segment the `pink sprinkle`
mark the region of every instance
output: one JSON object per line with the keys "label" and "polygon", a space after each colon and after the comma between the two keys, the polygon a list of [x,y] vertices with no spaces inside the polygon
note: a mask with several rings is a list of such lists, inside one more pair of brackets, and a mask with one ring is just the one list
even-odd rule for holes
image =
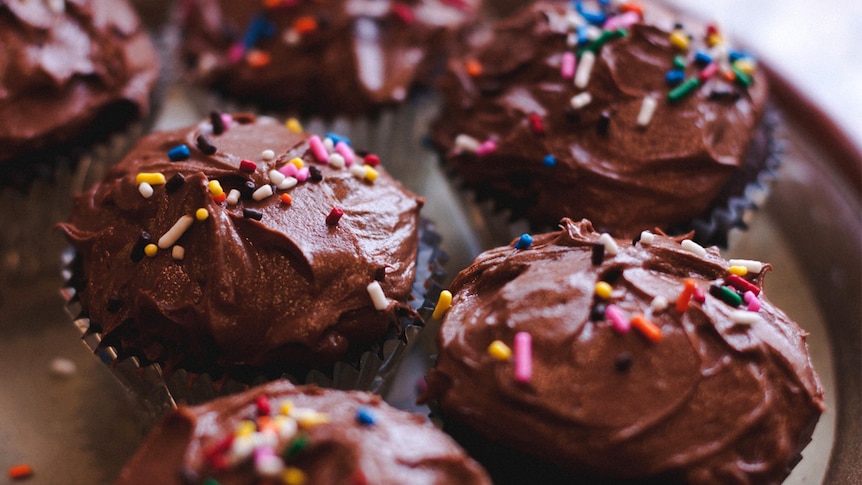
{"label": "pink sprinkle", "polygon": [[514,357],[514,371],[516,381],[526,383],[531,380],[532,372],[532,359],[531,336],[528,332],[517,332],[514,338],[514,347],[513,351]]}
{"label": "pink sprinkle", "polygon": [[718,64],[715,62],[711,62],[700,72],[698,76],[701,81],[705,81],[713,77],[718,71]]}
{"label": "pink sprinkle", "polygon": [[222,113],[221,116],[223,124],[225,128],[225,131],[229,129],[233,121],[233,119],[231,115],[226,113]]}
{"label": "pink sprinkle", "polygon": [[293,176],[298,180],[296,181],[302,182],[306,181],[309,177],[309,169],[308,167],[304,167],[300,169],[299,169],[295,175]]}
{"label": "pink sprinkle", "polygon": [[298,172],[297,166],[292,163],[288,163],[277,170],[287,177],[295,177]]}
{"label": "pink sprinkle", "polygon": [[609,18],[603,26],[603,30],[615,30],[621,28],[629,28],[640,20],[640,15],[635,11],[629,11],[622,14]]}
{"label": "pink sprinkle", "polygon": [[234,43],[229,49],[228,54],[228,58],[231,63],[238,63],[243,57],[245,53],[244,47],[242,43]]}
{"label": "pink sprinkle", "polygon": [[607,320],[609,320],[613,328],[620,333],[625,333],[629,331],[631,325],[629,320],[626,319],[620,308],[615,305],[607,305],[605,312],[605,316]]}
{"label": "pink sprinkle", "polygon": [[748,311],[754,312],[758,312],[761,307],[761,303],[757,296],[751,291],[746,291],[743,296],[744,300],[748,303],[748,308],[747,306]]}
{"label": "pink sprinkle", "polygon": [[475,151],[478,155],[482,156],[496,151],[497,147],[496,143],[492,140],[487,140],[480,145],[480,147]]}
{"label": "pink sprinkle", "polygon": [[561,74],[564,79],[571,79],[574,77],[576,65],[576,57],[574,53],[570,51],[566,51],[563,55],[561,63]]}
{"label": "pink sprinkle", "polygon": [[346,143],[340,140],[335,146],[336,152],[340,154],[344,158],[346,166],[350,166],[354,162],[355,158],[354,152],[350,146]]}
{"label": "pink sprinkle", "polygon": [[312,135],[309,139],[309,144],[312,152],[315,157],[319,162],[324,163],[328,163],[329,159],[329,154],[320,138],[316,135]]}

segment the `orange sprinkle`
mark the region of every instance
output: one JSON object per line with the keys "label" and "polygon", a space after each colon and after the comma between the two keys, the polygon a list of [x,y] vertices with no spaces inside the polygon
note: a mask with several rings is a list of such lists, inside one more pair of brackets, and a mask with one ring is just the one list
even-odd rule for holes
{"label": "orange sprinkle", "polygon": [[14,480],[30,477],[33,473],[33,470],[31,466],[27,464],[19,464],[9,468],[8,473],[9,477]]}
{"label": "orange sprinkle", "polygon": [[638,314],[631,318],[631,322],[632,326],[642,333],[646,338],[653,342],[659,342],[662,338],[662,332],[660,327],[654,323],[648,320],[642,315]]}
{"label": "orange sprinkle", "polygon": [[640,4],[633,2],[626,2],[619,6],[620,12],[624,13],[629,12],[636,12],[642,19],[644,14],[643,8]]}
{"label": "orange sprinkle", "polygon": [[213,200],[218,203],[222,203],[226,200],[227,196],[227,194],[223,192],[221,194],[212,196]]}
{"label": "orange sprinkle", "polygon": [[466,73],[472,77],[477,77],[481,75],[483,71],[482,65],[479,61],[474,59],[471,59],[466,61],[465,65]]}
{"label": "orange sprinkle", "polygon": [[295,21],[294,26],[294,30],[301,35],[313,32],[318,29],[318,24],[316,19],[312,16],[302,16]]}
{"label": "orange sprinkle", "polygon": [[275,8],[281,6],[282,0],[264,0],[264,7],[267,8]]}
{"label": "orange sprinkle", "polygon": [[722,71],[723,78],[724,77],[727,81],[732,82],[737,78],[735,74],[732,70]]}
{"label": "orange sprinkle", "polygon": [[693,296],[696,287],[696,283],[692,278],[687,278],[684,282],[684,287],[678,298],[676,302],[676,309],[679,313],[683,313],[687,311],[691,297]]}
{"label": "orange sprinkle", "polygon": [[257,50],[251,50],[246,56],[246,60],[249,65],[254,68],[259,68],[268,65],[271,61],[271,55],[263,51]]}
{"label": "orange sprinkle", "polygon": [[284,193],[280,195],[281,202],[282,202],[286,204],[291,204],[292,202],[292,198],[289,194],[285,193]]}

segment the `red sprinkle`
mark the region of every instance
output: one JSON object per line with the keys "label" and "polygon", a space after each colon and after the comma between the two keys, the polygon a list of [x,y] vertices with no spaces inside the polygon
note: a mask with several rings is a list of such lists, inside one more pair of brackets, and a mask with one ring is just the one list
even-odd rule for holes
{"label": "red sprinkle", "polygon": [[255,162],[248,160],[241,160],[239,167],[239,170],[245,172],[249,173],[253,173],[257,168],[257,166]]}
{"label": "red sprinkle", "polygon": [[376,167],[380,165],[380,159],[377,155],[373,154],[369,154],[364,157],[364,163],[373,167]]}
{"label": "red sprinkle", "polygon": [[340,208],[334,207],[326,218],[326,224],[330,226],[334,226],[338,224],[340,220],[344,213],[344,211]]}
{"label": "red sprinkle", "polygon": [[707,36],[720,34],[719,33],[717,26],[713,24],[711,24],[706,27],[706,34]]}
{"label": "red sprinkle", "polygon": [[545,130],[542,118],[536,113],[533,113],[528,116],[532,131],[536,135],[543,135],[545,132]]}
{"label": "red sprinkle", "polygon": [[399,2],[400,3],[394,3],[391,8],[391,12],[402,21],[406,24],[410,25],[415,22],[415,16],[413,10],[408,6],[404,4]]}
{"label": "red sprinkle", "polygon": [[233,443],[234,437],[233,435],[229,435],[208,449],[204,451],[204,455],[205,459],[214,470],[221,471],[226,470],[230,467],[230,463],[227,457],[227,453],[230,449]]}
{"label": "red sprinkle", "polygon": [[272,411],[270,402],[266,395],[262,394],[257,397],[255,403],[258,415],[263,416],[269,416]]}
{"label": "red sprinkle", "polygon": [[21,464],[10,467],[8,470],[8,474],[10,478],[14,480],[26,478],[32,476],[33,470],[31,466],[27,464]]}
{"label": "red sprinkle", "polygon": [[705,294],[702,289],[696,287],[693,292],[692,297],[693,300],[699,303],[703,303],[707,300]]}
{"label": "red sprinkle", "polygon": [[227,196],[227,194],[223,192],[220,195],[216,196],[212,196],[213,200],[217,203],[222,203],[226,200]]}
{"label": "red sprinkle", "polygon": [[759,295],[761,289],[756,285],[748,281],[737,275],[731,274],[724,279],[728,284],[743,293],[747,291],[751,291],[755,295]]}

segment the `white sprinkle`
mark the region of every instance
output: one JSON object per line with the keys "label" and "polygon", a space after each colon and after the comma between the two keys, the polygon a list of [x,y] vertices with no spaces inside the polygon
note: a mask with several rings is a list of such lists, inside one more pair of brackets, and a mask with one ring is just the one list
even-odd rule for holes
{"label": "white sprinkle", "polygon": [[261,201],[273,195],[273,190],[271,185],[267,184],[263,185],[254,191],[252,195],[253,200],[257,201]]}
{"label": "white sprinkle", "polygon": [[367,172],[366,167],[358,163],[354,163],[350,168],[351,174],[357,178],[362,179],[366,177]]}
{"label": "white sprinkle", "polygon": [[665,310],[668,306],[668,301],[665,297],[661,296],[655,296],[652,301],[650,305],[653,311],[659,312]]}
{"label": "white sprinkle", "polygon": [[160,249],[167,249],[179,240],[179,239],[193,223],[194,219],[191,215],[184,215],[178,219],[174,225],[159,239],[157,244]]}
{"label": "white sprinkle", "polygon": [[145,198],[149,198],[153,195],[154,191],[153,187],[147,182],[142,182],[138,187],[140,194]]}
{"label": "white sprinkle", "polygon": [[605,250],[605,254],[609,256],[614,256],[618,254],[619,249],[617,244],[613,238],[607,233],[600,234],[598,241],[599,243],[604,245]]}
{"label": "white sprinkle", "polygon": [[47,0],[47,4],[50,10],[54,13],[59,14],[64,12],[65,8],[65,0]]}
{"label": "white sprinkle", "polygon": [[253,438],[249,435],[247,435],[234,437],[229,455],[230,462],[237,463],[246,459],[253,453],[255,444]]}
{"label": "white sprinkle", "polygon": [[332,168],[340,169],[344,167],[346,162],[343,156],[338,153],[334,153],[330,155],[329,164]]}
{"label": "white sprinkle", "polygon": [[596,58],[594,53],[590,51],[587,51],[582,54],[577,67],[574,83],[577,88],[583,89],[588,85]]}
{"label": "white sprinkle", "polygon": [[262,454],[255,457],[255,470],[260,476],[268,478],[276,478],[284,471],[284,464],[281,458],[277,456],[274,454]]}
{"label": "white sprinkle", "polygon": [[276,428],[281,439],[286,440],[290,439],[295,436],[298,430],[298,426],[296,420],[288,417],[281,416],[276,418],[275,422],[276,424]]}
{"label": "white sprinkle", "polygon": [[51,375],[59,377],[68,377],[74,374],[77,370],[76,364],[71,360],[64,358],[54,358],[50,364],[50,371]]}
{"label": "white sprinkle", "polygon": [[753,325],[761,322],[761,318],[759,313],[742,310],[734,310],[730,315],[730,320],[736,324],[743,325]]}
{"label": "white sprinkle", "polygon": [[455,142],[455,146],[459,149],[463,151],[474,152],[478,151],[481,145],[480,141],[468,135],[464,134],[461,134],[456,137]]}
{"label": "white sprinkle", "polygon": [[278,444],[278,435],[275,430],[269,429],[264,429],[260,431],[252,434],[255,442],[256,448],[264,447],[265,448],[275,448]]}
{"label": "white sprinkle", "polygon": [[286,177],[276,186],[280,190],[287,190],[292,188],[297,185],[298,181],[295,177]]}
{"label": "white sprinkle", "polygon": [[703,247],[691,240],[683,240],[681,244],[682,248],[702,258],[707,256],[707,252]]}
{"label": "white sprinkle", "polygon": [[238,202],[241,195],[240,191],[236,189],[231,189],[228,194],[226,201],[228,205],[233,206],[237,205]]}
{"label": "white sprinkle", "polygon": [[292,29],[287,29],[284,33],[282,38],[283,42],[289,45],[295,45],[299,43],[301,39],[301,37],[298,31],[291,28]]}
{"label": "white sprinkle", "polygon": [[185,251],[184,247],[179,245],[174,245],[172,249],[171,254],[173,259],[176,260],[180,261],[184,259]]}
{"label": "white sprinkle", "polygon": [[595,40],[599,38],[603,32],[602,28],[592,25],[587,26],[586,36],[588,40]]}
{"label": "white sprinkle", "polygon": [[640,237],[639,242],[644,245],[647,246],[651,245],[654,241],[655,239],[655,235],[649,231],[642,231],[640,235]]}
{"label": "white sprinkle", "polygon": [[649,96],[645,96],[642,103],[637,119],[638,126],[644,127],[649,125],[657,107],[657,102],[656,98]]}
{"label": "white sprinkle", "polygon": [[733,259],[729,260],[729,266],[742,266],[746,268],[748,272],[758,274],[762,271],[763,267],[763,263],[758,261],[753,260],[739,259]]}
{"label": "white sprinkle", "polygon": [[576,95],[571,98],[570,103],[571,107],[575,109],[580,109],[589,104],[592,100],[591,96],[589,92],[583,92]]}
{"label": "white sprinkle", "polygon": [[578,42],[578,38],[577,34],[573,33],[569,33],[567,36],[566,41],[566,45],[569,47],[574,47],[576,46]]}
{"label": "white sprinkle", "polygon": [[586,21],[583,17],[574,11],[567,11],[565,15],[565,20],[569,29],[576,29],[581,26],[585,25]]}
{"label": "white sprinkle", "polygon": [[378,281],[374,281],[367,286],[367,290],[372,301],[374,308],[379,311],[385,310],[388,306],[388,302],[382,289]]}
{"label": "white sprinkle", "polygon": [[273,150],[267,149],[268,150],[264,150],[261,154],[261,159],[264,161],[270,161],[274,159],[275,158],[275,154]]}
{"label": "white sprinkle", "polygon": [[284,174],[277,170],[274,169],[269,171],[268,175],[271,182],[276,185],[279,185],[286,177]]}

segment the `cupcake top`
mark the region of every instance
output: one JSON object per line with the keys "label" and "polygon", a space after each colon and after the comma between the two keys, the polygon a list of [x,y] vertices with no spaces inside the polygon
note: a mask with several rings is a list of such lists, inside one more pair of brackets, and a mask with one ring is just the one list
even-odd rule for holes
{"label": "cupcake top", "polygon": [[715,247],[705,249],[689,241],[645,232],[635,244],[595,232],[590,222],[563,219],[560,231],[535,236],[483,253],[451,283],[453,300],[442,324],[436,369],[430,374],[428,396],[437,400],[444,414],[491,439],[576,472],[608,478],[657,478],[695,483],[778,483],[795,463],[823,408],[822,388],[809,360],[804,331],[770,303],[763,292],[763,278],[770,265],[754,261],[722,259]]}
{"label": "cupcake top", "polygon": [[120,357],[136,356],[144,362],[162,362],[169,371],[176,367],[217,375],[253,367],[253,378],[270,365],[277,372],[285,363],[327,364],[346,357],[358,346],[363,348],[400,329],[400,317],[414,314],[408,302],[416,267],[419,212],[424,202],[390,177],[373,154],[359,156],[345,139],[330,133],[326,139],[296,131],[270,118],[214,113],[210,120],[188,128],[148,135],[98,183],[76,198],[69,222],[61,226],[78,255],[71,282],[94,331],[102,333],[102,344],[116,347]]}
{"label": "cupcake top", "polygon": [[632,237],[644,229],[667,229],[707,214],[725,194],[736,177],[753,177],[745,171],[751,162],[763,163],[766,153],[765,140],[754,143],[768,93],[765,77],[749,54],[730,48],[717,27],[688,20],[651,4],[642,8],[632,3],[597,2],[605,6],[589,2],[541,1],[496,24],[486,39],[452,63],[441,85],[445,100],[441,115],[432,130],[432,136],[456,176],[483,194],[488,191],[519,217],[525,217],[536,227],[551,227],[563,217],[584,217],[618,237]]}
{"label": "cupcake top", "polygon": [[86,132],[113,129],[118,127],[93,127],[93,122],[103,113],[114,109],[119,117],[130,118],[148,113],[150,93],[158,77],[159,65],[156,51],[135,12],[126,0],[99,1],[87,0],[9,0],[0,5],[0,45],[4,46],[0,60],[0,160],[18,157],[54,144],[68,142]]}
{"label": "cupcake top", "polygon": [[320,1],[298,0],[266,1],[188,0],[181,10],[183,34],[183,55],[196,79],[234,97],[313,115],[322,116],[367,114],[384,106],[403,102],[415,85],[428,85],[436,69],[452,47],[464,25],[475,17],[479,0],[412,0],[402,1],[326,0]]}
{"label": "cupcake top", "polygon": [[369,393],[326,390],[311,386],[295,387],[286,381],[279,381],[197,407],[181,407],[169,415],[150,434],[120,475],[117,484],[245,484],[262,483],[285,484],[332,484],[341,483],[364,484],[491,484],[483,470],[448,437],[424,418],[390,407],[378,396]]}

